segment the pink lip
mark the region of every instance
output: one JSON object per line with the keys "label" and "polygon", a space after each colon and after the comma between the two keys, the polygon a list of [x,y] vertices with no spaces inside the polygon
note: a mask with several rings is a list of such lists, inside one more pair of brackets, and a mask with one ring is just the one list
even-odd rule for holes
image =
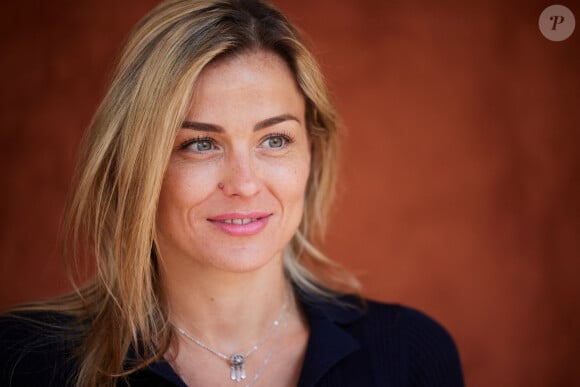
{"label": "pink lip", "polygon": [[[269,219],[272,214],[263,212],[253,212],[251,213],[227,213],[218,215],[207,219],[209,221],[227,234],[234,236],[250,236],[259,233],[267,224]],[[239,224],[239,220],[244,223]]]}

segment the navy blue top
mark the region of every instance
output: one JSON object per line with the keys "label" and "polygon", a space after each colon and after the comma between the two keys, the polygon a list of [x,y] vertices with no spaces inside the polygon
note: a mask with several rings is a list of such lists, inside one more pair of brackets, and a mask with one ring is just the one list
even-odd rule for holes
{"label": "navy blue top", "polygon": [[[422,313],[406,307],[369,301],[364,309],[321,301],[301,300],[310,328],[310,334],[298,387],[370,387],[374,386],[387,387],[460,387],[464,385],[458,353],[452,338],[441,326]],[[63,339],[66,330],[59,331],[55,326],[67,324],[67,318],[53,313],[33,314],[35,322],[15,317],[0,317],[0,386],[65,386],[75,370],[75,361],[70,340]],[[160,386],[186,386],[166,361],[159,361],[146,369],[135,373],[128,378],[128,383],[133,387]]]}

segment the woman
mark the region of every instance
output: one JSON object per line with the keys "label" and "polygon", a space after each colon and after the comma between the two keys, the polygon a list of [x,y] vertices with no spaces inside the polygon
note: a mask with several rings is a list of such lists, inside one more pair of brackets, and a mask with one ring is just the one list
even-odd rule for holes
{"label": "woman", "polygon": [[358,293],[356,280],[317,250],[312,243],[322,232],[333,189],[336,167],[336,118],[321,73],[293,27],[273,6],[254,0],[173,0],[162,3],[144,18],[130,37],[111,85],[88,130],[78,172],[77,187],[69,208],[66,226],[70,257],[91,256],[96,262],[96,277],[72,294],[52,302],[19,308],[0,320],[2,385],[157,386],[296,386],[462,386],[461,368],[453,341],[441,327],[419,312],[404,307],[359,301]]}

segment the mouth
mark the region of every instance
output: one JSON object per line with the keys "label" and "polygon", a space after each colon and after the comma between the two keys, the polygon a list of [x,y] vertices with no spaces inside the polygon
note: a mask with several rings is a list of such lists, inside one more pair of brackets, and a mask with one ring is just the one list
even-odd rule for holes
{"label": "mouth", "polygon": [[206,219],[211,223],[217,227],[221,231],[232,236],[251,236],[260,233],[265,228],[272,213],[258,212],[252,213],[233,213],[223,214]]}
{"label": "mouth", "polygon": [[258,220],[258,218],[243,218],[241,219],[231,219],[217,220],[215,221],[221,222],[227,224],[244,225],[249,223],[254,222]]}
{"label": "mouth", "polygon": [[220,222],[231,224],[245,224],[268,217],[272,215],[272,213],[266,212],[258,212],[239,212],[225,213],[214,216],[208,218],[209,221]]}

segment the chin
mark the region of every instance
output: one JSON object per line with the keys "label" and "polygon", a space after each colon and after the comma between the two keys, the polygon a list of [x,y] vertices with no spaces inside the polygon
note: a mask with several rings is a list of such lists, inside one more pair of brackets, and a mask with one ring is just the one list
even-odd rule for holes
{"label": "chin", "polygon": [[281,250],[275,251],[270,254],[265,254],[264,251],[253,251],[233,252],[216,257],[212,260],[212,264],[215,268],[232,273],[250,273],[261,269],[267,266],[276,265],[282,265],[282,257]]}

